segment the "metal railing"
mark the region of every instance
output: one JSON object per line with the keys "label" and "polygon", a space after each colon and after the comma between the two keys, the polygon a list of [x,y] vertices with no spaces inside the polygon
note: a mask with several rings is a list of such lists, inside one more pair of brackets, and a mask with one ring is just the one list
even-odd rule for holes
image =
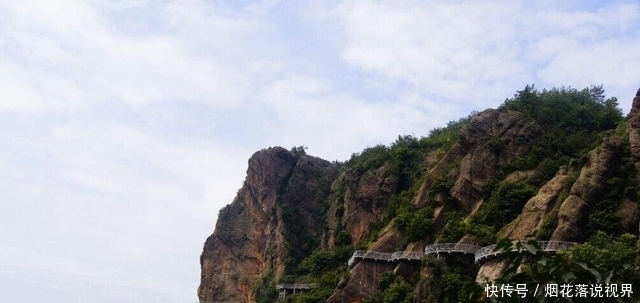
{"label": "metal railing", "polygon": [[475,256],[475,263],[477,263],[484,259],[488,258],[488,257],[497,255],[499,253],[494,251],[496,244],[495,244],[483,247],[476,251]]}
{"label": "metal railing", "polygon": [[475,254],[481,247],[476,245],[463,243],[436,243],[438,244],[427,245],[425,248],[425,255],[433,254],[446,253],[458,253]]}
{"label": "metal railing", "polygon": [[357,250],[352,255],[348,262],[349,267],[353,266],[357,259],[365,259],[377,261],[395,262],[402,261],[417,261],[421,260],[424,255],[422,252],[401,251],[397,251],[392,253],[387,253],[372,251]]}
{"label": "metal railing", "polygon": [[415,261],[422,260],[423,256],[424,256],[421,252],[405,251],[398,251],[393,253],[392,254],[391,259],[392,263],[394,261],[403,261],[401,260]]}
{"label": "metal railing", "polygon": [[[500,252],[495,250],[496,244],[483,247],[471,244],[461,243],[438,243],[425,246],[424,254],[420,252],[411,252],[399,251],[391,253],[386,253],[374,251],[370,251],[358,250],[354,252],[348,262],[349,267],[353,266],[358,259],[365,259],[377,261],[394,262],[405,260],[413,261],[414,260],[421,260],[424,255],[444,253],[457,253],[474,254],[476,263],[488,258],[500,254]],[[567,249],[579,244],[573,242],[557,241],[538,241],[541,250],[546,251],[557,251]]]}
{"label": "metal railing", "polygon": [[276,285],[276,289],[277,291],[278,289],[279,293],[278,299],[283,299],[287,296],[287,291],[292,291],[293,295],[299,294],[299,293],[316,287],[316,284],[312,283],[310,284],[278,284]]}
{"label": "metal railing", "polygon": [[[555,251],[564,250],[572,247],[578,245],[578,243],[561,241],[538,241],[541,250],[544,251],[554,252]],[[475,256],[475,262],[478,263],[483,260],[497,255],[501,253],[501,251],[495,251],[496,244],[480,248],[476,253]],[[527,249],[524,246],[520,249]],[[512,251],[516,251],[515,247]]]}
{"label": "metal railing", "polygon": [[580,244],[574,242],[556,241],[538,241],[543,251],[555,251],[564,250]]}
{"label": "metal railing", "polygon": [[298,290],[308,290],[308,289],[316,287],[316,284],[312,284],[280,284],[276,285],[276,289],[279,290],[287,289]]}

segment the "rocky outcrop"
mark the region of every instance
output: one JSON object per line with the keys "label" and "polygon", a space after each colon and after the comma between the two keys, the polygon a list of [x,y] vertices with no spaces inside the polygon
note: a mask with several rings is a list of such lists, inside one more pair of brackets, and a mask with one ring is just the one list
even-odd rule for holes
{"label": "rocky outcrop", "polygon": [[[434,183],[437,179],[446,177],[450,170],[451,163],[458,163],[460,160],[466,153],[463,147],[459,144],[455,144],[450,150],[445,153],[441,160],[434,165],[435,159],[431,159],[429,167],[433,166],[426,175],[424,180],[416,196],[412,202],[414,205],[419,207],[428,203],[431,196],[433,196],[432,189]],[[440,196],[437,200],[438,202],[443,203],[445,196]]]}
{"label": "rocky outcrop", "polygon": [[518,240],[530,237],[535,237],[550,213],[557,203],[562,191],[572,184],[567,184],[570,179],[571,170],[565,166],[560,169],[556,175],[544,185],[540,189],[537,194],[526,203],[520,215],[510,225],[505,228],[504,236],[511,239]]}
{"label": "rocky outcrop", "polygon": [[638,232],[638,228],[640,223],[640,210],[637,202],[625,198],[620,205],[615,214],[619,220],[620,226],[620,232],[633,233]]}
{"label": "rocky outcrop", "polygon": [[561,241],[581,242],[584,241],[584,229],[589,213],[589,202],[594,200],[596,196],[606,185],[610,170],[619,156],[623,143],[621,139],[615,136],[611,136],[606,138],[600,147],[590,152],[587,157],[587,161],[580,172],[580,175],[571,188],[570,194],[560,207],[558,214],[558,225],[550,240]]}
{"label": "rocky outcrop", "polygon": [[332,295],[327,301],[327,303],[342,303],[359,302],[378,291],[378,283],[383,274],[394,270],[395,264],[386,262],[379,262],[368,260],[363,260],[356,264],[352,270],[349,279],[341,281]]}
{"label": "rocky outcrop", "polygon": [[[378,283],[381,277],[384,273],[391,272],[398,276],[403,276],[406,280],[412,275],[419,271],[419,267],[401,262],[399,263],[378,262],[369,260],[361,260],[351,269],[349,279],[342,281],[332,295],[327,301],[327,303],[340,303],[357,302],[370,296],[378,291]],[[392,221],[385,230],[381,231],[381,235],[377,241],[368,249],[372,251],[387,252],[395,252],[403,241],[403,234]],[[415,251],[422,252],[424,247],[413,245],[409,245],[405,251]]]}
{"label": "rocky outcrop", "polygon": [[[479,206],[484,196],[484,188],[490,179],[497,177],[499,165],[507,163],[525,155],[540,138],[543,133],[542,129],[533,121],[525,119],[519,112],[489,109],[474,116],[470,121],[460,132],[460,143],[453,147],[435,167],[428,173],[416,199],[416,205],[427,203],[429,189],[437,177],[444,177],[453,183],[450,193],[458,202],[460,208],[466,213],[470,213]],[[453,163],[459,164],[452,168]]]}
{"label": "rocky outcrop", "polygon": [[457,171],[452,175],[457,175],[451,194],[460,203],[460,207],[468,214],[477,207],[484,197],[484,188],[489,180],[497,176],[497,167],[501,164],[505,164],[519,157],[523,157],[539,139],[543,133],[542,129],[533,121],[525,119],[520,113],[512,111],[487,110],[475,116],[471,120],[460,132],[461,145],[470,152],[460,161]]}
{"label": "rocky outcrop", "polygon": [[639,173],[636,176],[636,183],[640,188],[640,88],[632,102],[632,107],[628,116],[627,128],[626,130],[629,141],[630,150],[632,158],[634,159],[636,170]]}
{"label": "rocky outcrop", "polygon": [[393,174],[388,166],[382,166],[380,168],[369,170],[359,176],[353,171],[345,172],[345,190],[344,203],[345,213],[342,219],[342,224],[347,232],[351,234],[355,243],[359,243],[362,239],[368,235],[370,222],[380,219],[386,208],[390,197],[396,190],[398,181],[397,177]]}
{"label": "rocky outcrop", "polygon": [[[381,252],[407,251],[420,252],[447,228],[461,244],[478,240],[470,229],[486,227],[476,221],[485,209],[480,209],[491,185],[522,182],[541,186],[535,196],[529,199],[517,218],[500,230],[499,236],[515,240],[536,236],[540,240],[583,241],[598,212],[598,201],[612,200],[614,204],[607,204],[605,223],[611,221],[612,205],[621,231],[638,233],[640,212],[636,192],[640,184],[640,89],[628,117],[625,135],[621,130],[593,133],[591,138],[603,138],[601,143],[580,159],[554,158],[550,165],[558,165],[558,160],[566,161],[553,178],[543,180],[542,163],[527,163],[528,170],[512,170],[514,160],[530,161],[527,154],[543,140],[544,132],[536,122],[515,111],[490,109],[474,115],[459,131],[457,140],[415,153],[422,158],[410,163],[424,166],[423,170],[412,173],[421,175],[410,180],[421,180],[420,189],[409,188],[400,179],[398,155],[383,149],[374,164],[364,161],[340,166],[311,156],[277,147],[256,152],[250,159],[245,182],[232,203],[221,210],[213,234],[206,240],[200,261],[202,272],[198,295],[201,301],[254,302],[254,293],[266,290],[273,292],[275,284],[291,278],[293,273],[302,279],[315,279],[297,274],[295,266],[315,249],[336,249],[328,254],[353,246]],[[437,285],[440,273],[435,268],[424,268],[409,261],[391,263],[360,260],[347,273],[345,267],[328,265],[340,281],[327,303],[357,302],[377,294],[380,276],[390,272],[411,282],[418,299],[441,296],[445,290]],[[477,281],[495,279],[505,265],[489,258],[478,270],[471,254],[463,255],[444,255],[435,261],[440,266],[458,266],[465,278],[476,276]],[[409,243],[405,236],[418,228],[428,230]],[[409,223],[424,222],[424,210],[434,211],[427,225]],[[637,188],[631,185],[635,172]],[[607,193],[618,192],[614,199]],[[387,225],[379,231],[382,222]],[[549,170],[544,170],[547,179]]]}
{"label": "rocky outcrop", "polygon": [[476,278],[476,283],[484,283],[488,281],[493,281],[497,279],[500,275],[502,271],[509,265],[505,262],[494,259],[493,260],[489,260],[483,264],[478,271]]}
{"label": "rocky outcrop", "polygon": [[640,114],[640,88],[639,88],[633,100],[632,101],[632,106],[627,118],[631,120],[634,117],[638,115],[639,112]]}
{"label": "rocky outcrop", "polygon": [[[327,301],[329,303],[339,303],[356,302],[373,294],[378,291],[378,282],[382,274],[393,271],[397,264],[385,262],[377,262],[369,260],[361,260],[351,269],[349,279],[340,283],[341,285]],[[382,252],[394,252],[399,243],[402,243],[402,234],[395,227],[391,227],[383,231],[380,238],[370,250]]]}
{"label": "rocky outcrop", "polygon": [[[520,215],[510,224],[504,228],[504,236],[511,239],[518,240],[529,238],[536,238],[538,232],[549,218],[553,210],[557,210],[557,225],[549,240],[556,241],[583,242],[585,238],[585,230],[588,222],[591,209],[590,205],[606,187],[607,180],[610,176],[610,170],[620,158],[620,153],[623,143],[621,139],[615,136],[605,138],[601,146],[589,152],[585,163],[582,167],[576,180],[571,184],[566,183],[572,181],[572,177],[576,172],[574,167],[562,167],[556,175],[541,188],[537,194],[528,201]],[[499,273],[503,270],[504,264],[495,262],[487,262],[481,266],[476,279],[478,281],[495,279]],[[636,211],[636,215],[625,213],[627,220],[632,222],[638,216]],[[628,209],[633,209],[632,205],[625,204]],[[568,196],[566,192],[570,185]]]}
{"label": "rocky outcrop", "polygon": [[[201,266],[201,281],[198,291],[198,296],[201,301],[214,301],[253,302],[251,287],[267,273],[275,277],[282,276],[288,261],[300,246],[300,235],[296,233],[302,230],[318,238],[322,224],[317,210],[329,194],[330,183],[335,179],[336,167],[327,161],[305,155],[297,155],[282,148],[276,147],[255,153],[250,159],[245,182],[232,203],[221,210],[214,232],[206,241],[200,260]],[[283,219],[291,208],[295,208],[301,220],[297,222],[298,226],[289,226]]]}
{"label": "rocky outcrop", "polygon": [[[458,203],[458,207],[468,214],[478,207],[484,196],[484,188],[490,180],[499,176],[496,168],[526,154],[542,135],[544,131],[533,121],[527,121],[520,113],[512,111],[500,111],[490,109],[476,115],[460,132],[460,143],[453,146],[437,164],[433,165],[435,156],[432,152],[427,158],[430,169],[413,203],[416,207],[427,203],[430,196],[443,205],[436,208],[434,215],[434,226],[443,226],[446,195],[451,195]],[[372,193],[370,197],[354,195],[355,206],[349,207],[349,215],[344,219],[348,230],[355,233],[354,239],[362,239],[363,231],[348,226],[357,226],[365,230],[369,226],[356,216],[367,216],[368,220],[379,218],[374,210],[384,209],[372,207],[380,203],[363,203],[360,201],[376,201],[371,197],[385,197],[384,193],[391,193],[384,188],[391,189],[393,183],[382,177],[384,167],[376,171],[366,173],[360,180],[370,186],[358,187],[359,191]],[[369,278],[383,274],[377,270],[386,270],[386,268],[380,268],[370,262],[357,264],[351,271],[351,278],[345,282],[343,288],[335,292],[328,302],[346,302],[341,298],[364,298],[376,291],[376,287],[370,288],[362,286],[370,284]],[[382,235],[371,249],[378,251],[393,251],[398,249],[397,244],[403,242],[397,238],[400,232],[387,232]],[[453,185],[449,192],[434,194],[429,192],[436,178],[451,180]],[[533,177],[535,173],[523,172],[528,177]],[[460,163],[452,169],[452,163]],[[371,190],[364,191],[364,187]],[[414,249],[408,246],[409,251]]]}
{"label": "rocky outcrop", "polygon": [[[631,155],[635,163],[636,173],[636,186],[640,189],[640,90],[639,88],[633,100],[630,112],[627,116],[628,120],[626,132],[628,137]],[[633,216],[628,214],[639,213],[639,208],[637,203],[623,202],[618,212],[618,216],[622,218],[623,227],[632,228],[630,225],[638,226],[638,216]],[[640,226],[638,228],[640,231]]]}
{"label": "rocky outcrop", "polygon": [[[616,135],[609,135],[603,139],[602,144],[588,153],[582,167],[571,166],[561,168],[559,172],[539,190],[537,194],[528,201],[520,215],[512,223],[505,227],[502,235],[515,240],[523,239],[536,236],[551,215],[557,215],[557,224],[549,240],[580,242],[584,241],[590,212],[593,204],[611,189],[607,183],[615,166],[620,164],[626,142],[623,138]],[[640,89],[633,101],[633,106],[628,118],[626,133],[628,138],[631,155],[635,162],[636,172],[640,172]],[[621,232],[632,232],[637,233],[639,218],[639,210],[638,203],[625,198],[621,202],[615,214],[619,219]],[[500,263],[486,262],[480,269],[477,276],[477,282],[486,279],[492,280],[502,271]],[[636,183],[640,185],[640,173],[636,178]],[[573,176],[579,172],[576,180]],[[568,185],[570,189],[567,194]]]}

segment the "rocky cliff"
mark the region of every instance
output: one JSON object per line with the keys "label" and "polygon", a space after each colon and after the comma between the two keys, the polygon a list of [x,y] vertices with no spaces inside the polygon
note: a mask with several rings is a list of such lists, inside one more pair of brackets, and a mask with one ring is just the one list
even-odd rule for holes
{"label": "rocky cliff", "polygon": [[[338,169],[329,162],[315,157],[295,154],[282,148],[276,147],[257,152],[250,158],[245,183],[232,203],[221,210],[214,233],[206,240],[201,258],[202,275],[198,295],[201,301],[216,301],[253,302],[255,293],[254,286],[260,280],[277,280],[283,277],[290,260],[306,253],[322,233],[323,219],[320,211],[324,205],[329,205],[330,186]],[[289,219],[285,224],[284,218]]]}
{"label": "rocky cliff", "polygon": [[435,261],[428,259],[422,263],[361,261],[347,268],[346,260],[355,249],[383,252],[423,252],[425,245],[438,242],[456,242],[483,245],[492,243],[501,238],[555,240],[582,242],[599,229],[611,234],[639,233],[638,191],[640,180],[640,89],[626,120],[620,115],[615,99],[604,99],[601,89],[534,91],[529,86],[499,108],[486,110],[432,132],[425,138],[401,137],[389,147],[375,146],[355,155],[346,163],[332,163],[307,155],[300,149],[269,148],[256,153],[250,158],[245,183],[232,203],[221,210],[213,234],[206,240],[200,261],[202,272],[198,295],[201,301],[274,302],[278,296],[274,286],[278,283],[315,283],[318,287],[302,296],[285,298],[290,302],[305,297],[304,302],[356,302],[366,299],[376,303],[389,294],[388,289],[405,289],[404,293],[418,301],[429,298],[438,302],[456,299],[447,278],[479,280],[496,277],[502,265],[487,261],[479,267],[466,255],[445,256]]}

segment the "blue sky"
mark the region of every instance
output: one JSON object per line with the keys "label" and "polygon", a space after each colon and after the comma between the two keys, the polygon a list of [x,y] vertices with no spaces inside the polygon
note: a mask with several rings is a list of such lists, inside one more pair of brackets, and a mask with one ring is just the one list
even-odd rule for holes
{"label": "blue sky", "polygon": [[399,134],[427,135],[429,130],[473,112],[496,106],[529,83],[539,87],[604,85],[609,96],[617,96],[626,114],[640,82],[640,7],[636,1],[565,2],[549,1],[273,1],[100,1],[96,0],[24,1],[0,1],[0,193],[2,198],[0,216],[0,302],[87,302],[195,302],[199,275],[199,257],[205,238],[212,233],[219,208],[232,201],[243,180],[249,156],[257,150],[271,146],[308,146],[308,153],[330,160],[343,160],[366,147],[394,141]]}

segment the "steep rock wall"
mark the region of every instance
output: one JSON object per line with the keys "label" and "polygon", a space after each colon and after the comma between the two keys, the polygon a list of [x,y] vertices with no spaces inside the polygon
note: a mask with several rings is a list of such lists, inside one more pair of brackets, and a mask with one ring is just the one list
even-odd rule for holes
{"label": "steep rock wall", "polygon": [[383,166],[376,169],[366,171],[361,176],[351,171],[345,173],[344,180],[346,189],[345,190],[344,201],[337,201],[344,204],[345,213],[342,219],[342,224],[347,232],[352,235],[354,242],[358,243],[369,234],[369,225],[371,222],[381,218],[387,206],[389,198],[396,190],[398,181],[397,177],[393,175],[388,166]]}
{"label": "steep rock wall", "polygon": [[[488,109],[474,116],[460,132],[460,143],[453,146],[435,167],[428,172],[413,204],[420,205],[427,203],[429,191],[435,179],[439,177],[444,177],[452,182],[453,186],[449,193],[458,202],[458,207],[468,214],[475,210],[482,203],[484,195],[484,188],[490,179],[495,178],[498,174],[497,166],[507,163],[518,157],[523,157],[541,137],[543,133],[542,129],[533,121],[525,119],[520,113],[513,111],[503,111]],[[452,164],[458,164],[452,168]]]}
{"label": "steep rock wall", "polygon": [[[389,206],[389,200],[398,190],[398,178],[387,164],[361,171],[341,170],[340,176],[336,166],[318,158],[292,153],[279,147],[257,152],[250,160],[245,183],[232,204],[222,210],[213,235],[207,239],[201,259],[202,279],[198,292],[202,301],[253,302],[252,287],[259,281],[274,284],[286,273],[291,273],[290,264],[306,256],[312,247],[333,248],[335,231],[346,231],[357,245],[371,237],[370,224],[383,218]],[[535,170],[513,172],[505,177],[499,170],[515,159],[524,157],[544,134],[536,122],[525,118],[520,113],[506,110],[486,110],[474,116],[459,132],[460,141],[447,151],[441,149],[429,151],[424,160],[426,171],[420,188],[411,202],[415,210],[427,204],[434,209],[433,229],[437,230],[447,223],[444,213],[455,211],[464,216],[473,215],[483,203],[489,181],[529,182],[541,185],[540,174]],[[550,230],[544,234],[554,240],[583,241],[587,222],[594,202],[606,190],[612,167],[617,165],[623,152],[632,156],[636,168],[640,168],[640,89],[628,118],[625,135],[610,131],[598,147],[588,152],[582,160],[574,159],[540,187],[538,193],[527,202],[519,216],[499,233],[513,240],[538,235],[542,229]],[[414,265],[360,261],[338,284],[328,302],[351,302],[376,294],[380,275],[391,271],[399,275],[406,274]],[[404,233],[391,221],[367,249],[385,252],[398,250],[421,251],[432,241],[431,235],[405,246]],[[624,231],[638,231],[638,202],[632,198],[624,198],[616,212]],[[425,268],[415,292],[423,298],[443,290],[425,283],[434,274]],[[501,265],[489,260],[478,271],[477,279],[494,278],[501,270]],[[447,189],[433,193],[434,182],[446,181]],[[557,217],[552,229],[548,229],[549,220]],[[640,186],[640,173],[635,179]]]}
{"label": "steep rock wall", "polygon": [[593,150],[587,155],[587,161],[580,172],[580,175],[571,188],[570,194],[560,207],[558,214],[558,225],[551,238],[554,241],[560,241],[581,242],[585,240],[584,235],[584,230],[590,209],[590,203],[599,192],[603,190],[610,175],[609,173],[610,169],[619,158],[623,142],[617,136],[611,136],[606,138],[600,147]]}
{"label": "steep rock wall", "polygon": [[[627,115],[628,122],[626,131],[629,141],[631,155],[635,163],[636,171],[636,186],[640,189],[640,90],[639,88],[632,102],[632,107],[628,116]],[[630,201],[624,201],[620,209],[619,216],[623,219],[623,224],[628,228],[633,228],[634,224],[640,230],[638,215],[639,209],[637,203],[633,203]]]}
{"label": "steep rock wall", "polygon": [[[383,273],[393,271],[397,264],[384,262],[379,262],[368,260],[360,260],[350,271],[349,279],[341,282],[339,287],[335,290],[333,294],[327,301],[329,303],[339,303],[356,302],[373,294],[378,290],[378,282]],[[391,228],[382,232],[382,236],[380,238],[371,249],[372,251],[387,252],[394,252],[398,243],[402,241],[402,234],[395,228]]]}
{"label": "steep rock wall", "polygon": [[505,237],[512,239],[524,239],[528,237],[535,237],[550,213],[558,203],[558,199],[570,180],[571,169],[565,166],[561,168],[555,176],[540,188],[539,192],[526,203],[521,214],[514,220],[514,222],[505,228]]}
{"label": "steep rock wall", "polygon": [[[434,212],[435,226],[440,226],[444,224],[442,215],[447,211],[446,196],[450,194],[457,202],[457,207],[468,214],[480,205],[485,194],[484,188],[489,180],[498,176],[497,167],[514,159],[525,155],[543,134],[542,129],[533,121],[527,121],[520,113],[512,111],[501,111],[490,109],[477,114],[460,132],[460,143],[455,145],[430,169],[413,202],[415,206],[427,204],[433,182],[438,178],[453,180],[453,186],[449,192],[435,195],[434,199],[442,205]],[[390,270],[389,265],[382,266],[375,262],[359,262],[350,272],[350,279],[342,283],[327,302],[336,303],[348,302],[347,298],[365,298],[377,291],[377,286],[369,280]],[[403,242],[403,235],[395,226],[395,222],[391,221],[378,239],[369,249],[375,251],[392,252],[399,249],[399,244]],[[393,188],[388,180],[383,177],[383,168],[377,171],[365,173],[361,180],[369,180],[367,188],[372,197],[383,198],[392,192],[386,189]],[[352,199],[356,203],[344,221],[347,227],[356,215],[365,215],[372,220],[384,207],[371,208],[371,205],[382,205],[369,203],[359,204],[363,201],[376,201],[372,198],[366,199]],[[418,242],[407,245],[406,251],[423,251],[425,243]],[[428,167],[435,162],[433,153],[427,155]],[[357,219],[360,227],[366,229],[368,225]],[[392,268],[396,271],[404,267],[404,263]],[[531,177],[532,173],[521,173],[527,177]],[[361,239],[360,234],[356,233],[355,239]],[[459,164],[452,168],[452,164]],[[378,178],[371,178],[375,174]]]}
{"label": "steep rock wall", "polygon": [[[214,232],[206,241],[200,260],[201,264],[201,281],[198,291],[198,296],[201,301],[218,301],[253,302],[252,286],[265,275],[270,275],[276,278],[281,277],[293,254],[299,253],[301,232],[317,239],[321,231],[320,215],[317,211],[328,195],[331,182],[335,179],[336,169],[334,165],[324,160],[306,155],[297,155],[282,148],[276,147],[257,152],[250,158],[245,183],[232,203],[221,210]],[[300,215],[297,227],[282,220],[293,207],[296,211],[295,215]]]}

